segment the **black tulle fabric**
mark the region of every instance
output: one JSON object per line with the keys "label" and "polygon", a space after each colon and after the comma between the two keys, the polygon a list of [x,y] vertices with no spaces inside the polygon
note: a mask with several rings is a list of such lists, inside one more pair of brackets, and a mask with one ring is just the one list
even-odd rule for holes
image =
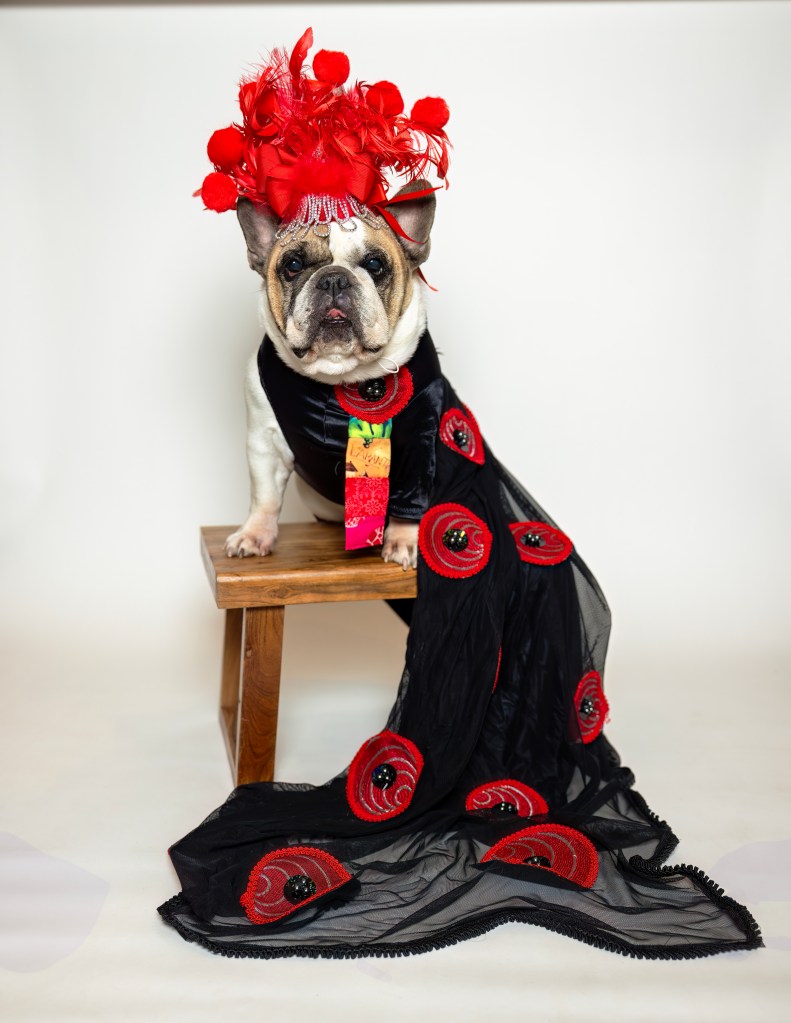
{"label": "black tulle fabric", "polygon": [[[170,850],[183,890],[158,910],[184,937],[225,955],[271,957],[292,955],[338,957],[397,955],[426,951],[474,936],[508,920],[533,923],[609,950],[640,957],[683,958],[761,946],[759,930],[749,913],[694,867],[662,865],[678,842],[668,826],[649,810],[604,734],[582,743],[573,704],[579,680],[589,671],[603,672],[611,618],[603,594],[576,550],[559,565],[537,565],[521,560],[508,523],[551,520],[487,448],[480,467],[436,439],[439,413],[462,403],[440,375],[433,384],[438,404],[428,415],[433,436],[429,458],[433,472],[429,506],[452,501],[467,508],[487,524],[493,539],[487,566],[467,579],[438,575],[421,556],[418,567],[418,596],[412,607],[405,665],[394,706],[385,727],[412,741],[425,759],[409,808],[378,824],[355,817],[346,796],[346,769],[322,786],[264,783],[239,786],[221,807]],[[331,853],[352,876],[353,881],[267,925],[250,922],[240,902],[253,868],[267,853],[294,846],[310,846]],[[586,889],[535,865],[480,861],[504,835],[541,822],[570,826],[594,842],[599,877]],[[476,787],[496,779],[517,779],[539,792],[550,807],[546,814],[528,819],[464,809],[467,795]],[[313,395],[326,409],[325,421],[314,406],[311,428],[319,450],[333,415],[346,430],[329,387]],[[317,388],[283,367],[292,390]],[[437,360],[427,334],[420,346],[427,367]],[[298,414],[285,436],[297,449]],[[394,438],[408,420],[403,413],[394,420]],[[357,751],[338,751],[348,764]],[[433,383],[421,378],[416,396]]]}

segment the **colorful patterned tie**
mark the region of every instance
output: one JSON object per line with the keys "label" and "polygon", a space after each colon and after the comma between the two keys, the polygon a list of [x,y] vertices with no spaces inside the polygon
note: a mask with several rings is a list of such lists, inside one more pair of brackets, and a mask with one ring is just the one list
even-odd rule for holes
{"label": "colorful patterned tie", "polygon": [[392,423],[393,418],[406,407],[413,394],[413,384],[410,371],[402,366],[396,373],[359,384],[335,386],[335,396],[340,406],[350,415],[345,466],[345,505],[346,549],[350,550],[382,544],[388,505]]}
{"label": "colorful patterned tie", "polygon": [[349,422],[346,455],[345,507],[346,549],[350,550],[382,544],[389,494],[389,477],[391,458],[391,442],[392,419],[378,425],[352,416]]}

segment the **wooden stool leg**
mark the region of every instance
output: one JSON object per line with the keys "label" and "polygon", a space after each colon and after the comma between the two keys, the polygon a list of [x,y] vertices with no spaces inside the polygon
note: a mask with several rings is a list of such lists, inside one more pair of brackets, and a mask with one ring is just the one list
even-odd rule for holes
{"label": "wooden stool leg", "polygon": [[244,623],[242,643],[241,686],[236,752],[236,785],[259,781],[269,781],[273,779],[281,670],[284,606],[244,608]]}
{"label": "wooden stool leg", "polygon": [[219,714],[221,727],[232,770],[235,775],[239,703],[241,651],[243,624],[243,609],[230,609],[226,611]]}

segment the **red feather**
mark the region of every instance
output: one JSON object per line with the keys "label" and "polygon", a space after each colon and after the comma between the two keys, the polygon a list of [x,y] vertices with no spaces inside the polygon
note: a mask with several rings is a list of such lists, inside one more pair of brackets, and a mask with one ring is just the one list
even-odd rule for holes
{"label": "red feather", "polygon": [[297,80],[300,78],[303,66],[307,53],[313,44],[313,37],[312,28],[308,27],[298,41],[293,50],[289,62],[289,69],[293,78]]}

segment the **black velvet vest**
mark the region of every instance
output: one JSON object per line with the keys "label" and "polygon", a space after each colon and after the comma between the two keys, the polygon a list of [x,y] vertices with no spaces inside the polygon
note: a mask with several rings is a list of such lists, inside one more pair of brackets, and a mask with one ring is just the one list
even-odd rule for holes
{"label": "black velvet vest", "polygon": [[[295,372],[282,361],[270,339],[265,336],[258,353],[259,378],[295,460],[295,471],[326,499],[342,505],[344,501],[345,463],[349,416],[337,402],[333,386],[314,381]],[[414,393],[406,407],[393,419],[388,514],[411,520],[419,520],[427,509],[436,466],[436,442],[443,401],[444,384],[436,351],[429,333],[424,332],[415,353],[407,365],[413,379]]]}

